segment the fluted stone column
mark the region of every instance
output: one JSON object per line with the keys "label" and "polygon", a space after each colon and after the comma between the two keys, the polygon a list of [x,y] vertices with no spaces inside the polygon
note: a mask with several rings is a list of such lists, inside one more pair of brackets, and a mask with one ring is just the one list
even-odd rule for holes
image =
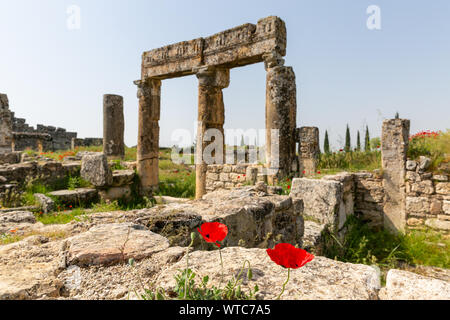
{"label": "fluted stone column", "polygon": [[319,129],[316,127],[302,127],[298,129],[299,138],[298,136],[299,146],[299,169],[302,176],[311,176],[315,174],[317,169],[317,165],[319,158],[320,151],[319,142]]}
{"label": "fluted stone column", "polygon": [[206,178],[207,164],[203,157],[203,153],[208,145],[214,141],[205,141],[205,132],[209,129],[216,129],[222,134],[222,147],[221,154],[215,156],[221,159],[222,164],[225,158],[224,145],[224,132],[223,127],[225,115],[222,89],[228,87],[229,83],[229,69],[217,69],[205,68],[199,70],[196,75],[199,81],[198,114],[198,118],[196,160],[196,198],[199,199],[206,193]]}
{"label": "fluted stone column", "polygon": [[153,79],[149,79],[145,81],[134,81],[138,88],[139,108],[138,135],[137,156],[137,170],[140,181],[141,195],[151,195],[153,190],[158,187],[159,177],[158,171],[159,141],[160,98],[161,94],[161,80]]}
{"label": "fluted stone column", "polygon": [[103,98],[103,153],[110,159],[121,159],[125,156],[124,135],[124,125],[123,102],[123,97],[118,95],[105,94]]}
{"label": "fluted stone column", "polygon": [[[290,173],[292,164],[295,159],[296,152],[295,148],[296,142],[295,136],[296,130],[296,88],[295,75],[292,67],[287,67],[283,65],[284,61],[279,54],[274,53],[264,56],[267,75],[266,82],[266,165],[269,170],[273,170],[274,174],[269,174],[268,181],[271,184]],[[278,138],[276,134],[273,129],[278,130]]]}
{"label": "fluted stone column", "polygon": [[406,211],[405,207],[406,195],[406,186],[405,182],[407,153],[409,141],[410,120],[402,119],[389,119],[383,121],[381,141],[381,149],[383,176],[383,186],[385,193],[384,216],[384,226],[390,230],[395,231],[403,231],[406,224]]}

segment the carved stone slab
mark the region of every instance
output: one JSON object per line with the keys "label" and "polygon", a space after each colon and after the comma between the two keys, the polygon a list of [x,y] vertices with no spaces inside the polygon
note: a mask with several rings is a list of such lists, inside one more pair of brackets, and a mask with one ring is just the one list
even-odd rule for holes
{"label": "carved stone slab", "polygon": [[282,56],[286,55],[286,29],[285,24],[279,17],[271,16],[258,21],[257,25],[251,24],[245,24],[216,34],[206,38],[201,38],[177,43],[143,53],[142,60],[142,81],[146,78],[152,78],[163,79],[188,75],[195,73],[198,68],[208,66],[217,66],[227,68],[231,68],[264,61],[262,56],[272,52],[276,52]]}

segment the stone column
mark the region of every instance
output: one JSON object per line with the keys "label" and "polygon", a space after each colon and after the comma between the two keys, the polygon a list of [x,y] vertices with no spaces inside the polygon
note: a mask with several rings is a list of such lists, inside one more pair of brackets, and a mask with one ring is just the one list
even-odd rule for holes
{"label": "stone column", "polygon": [[[279,179],[290,173],[292,164],[295,159],[295,153],[296,110],[296,88],[295,75],[292,67],[288,67],[284,66],[284,60],[276,52],[268,55],[264,56],[267,75],[266,82],[266,165],[269,170],[273,170],[274,174],[269,173],[268,180],[271,185]],[[278,130],[278,139],[275,132],[272,132],[272,129]]]}
{"label": "stone column", "polygon": [[153,190],[158,187],[159,177],[158,169],[159,143],[159,130],[160,106],[161,80],[153,79],[149,79],[145,81],[134,81],[138,87],[139,109],[138,135],[137,156],[137,170],[140,181],[141,195],[151,195]]}
{"label": "stone column", "polygon": [[311,176],[315,174],[317,170],[317,166],[319,158],[320,153],[319,142],[319,129],[316,127],[302,127],[298,130],[299,138],[299,148],[298,152],[299,156],[299,169],[301,176]]}
{"label": "stone column", "polygon": [[6,94],[0,94],[0,152],[9,152],[14,151],[12,143],[13,143],[12,124],[13,117],[11,112],[9,109],[9,105],[8,98]]}
{"label": "stone column", "polygon": [[405,199],[406,195],[405,185],[406,163],[409,138],[410,121],[403,119],[389,119],[383,121],[381,143],[383,178],[383,185],[385,192],[384,215],[384,226],[390,230],[395,231],[403,231],[406,223]]}
{"label": "stone column", "polygon": [[202,68],[196,74],[199,81],[198,116],[198,120],[196,152],[196,198],[199,199],[206,193],[206,178],[207,164],[203,157],[203,153],[208,145],[214,141],[205,141],[205,132],[209,129],[216,129],[222,134],[222,150],[220,155],[213,155],[221,159],[222,164],[225,158],[224,145],[224,132],[223,127],[225,115],[222,89],[228,87],[229,83],[229,69],[220,69]]}
{"label": "stone column", "polygon": [[118,95],[106,94],[103,97],[103,153],[110,159],[123,159],[125,154],[124,141],[124,125],[123,102],[123,97]]}

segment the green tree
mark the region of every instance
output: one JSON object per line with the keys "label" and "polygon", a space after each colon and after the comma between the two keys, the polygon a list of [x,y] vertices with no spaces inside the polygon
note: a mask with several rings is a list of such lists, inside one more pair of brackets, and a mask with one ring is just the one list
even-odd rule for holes
{"label": "green tree", "polygon": [[327,129],[325,133],[324,146],[324,153],[326,154],[330,154],[330,150],[329,141]]}
{"label": "green tree", "polygon": [[344,147],[345,152],[350,152],[351,150],[350,132],[350,130],[348,124],[347,124],[345,140],[345,149]]}
{"label": "green tree", "polygon": [[361,146],[360,137],[360,133],[358,129],[357,134],[357,144],[356,149],[357,151],[361,151]]}
{"label": "green tree", "polygon": [[241,147],[244,146],[245,146],[244,136],[242,134],[241,139],[241,144],[240,142]]}
{"label": "green tree", "polygon": [[395,119],[399,119],[399,114],[400,113],[396,112],[395,117]]}
{"label": "green tree", "polygon": [[366,152],[370,151],[370,138],[368,126],[366,126],[365,143],[365,150]]}

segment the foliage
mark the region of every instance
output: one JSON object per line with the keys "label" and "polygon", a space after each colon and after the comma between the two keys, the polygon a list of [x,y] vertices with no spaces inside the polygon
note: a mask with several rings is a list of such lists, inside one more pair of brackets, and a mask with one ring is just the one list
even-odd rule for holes
{"label": "foliage", "polygon": [[347,124],[345,139],[345,144],[344,151],[346,152],[350,152],[351,150],[351,145],[350,130],[348,125]]}
{"label": "foliage", "polygon": [[[201,279],[200,284],[197,284],[195,280],[196,274],[189,268],[181,270],[179,270],[175,277],[176,285],[173,293],[165,293],[163,289],[158,288],[154,290],[145,289],[145,293],[139,296],[144,300],[167,300],[171,298],[183,300],[254,300],[256,293],[260,290],[256,284],[253,288],[248,287],[248,292],[244,291],[242,286],[243,282],[241,278],[242,272],[245,269],[242,269],[237,278],[233,277],[233,279],[228,281],[223,289],[215,286],[208,287],[209,280],[209,276],[205,276]],[[250,267],[247,272],[247,279],[252,280],[252,273]]]}
{"label": "foliage", "polygon": [[319,159],[318,170],[324,171],[327,169],[338,169],[350,171],[367,170],[371,171],[377,169],[381,169],[381,152],[379,151],[361,152],[355,151],[353,152],[335,152],[328,154],[320,154]]}
{"label": "foliage", "polygon": [[426,131],[422,131],[411,136],[409,139],[408,158],[413,159],[417,159],[421,156],[428,156],[431,160],[430,171],[436,171],[441,163],[446,163],[450,162],[450,128],[446,132]]}
{"label": "foliage", "polygon": [[127,169],[126,167],[121,164],[121,160],[114,160],[111,162],[113,162],[111,166],[110,166],[112,171],[117,170],[123,170]]}
{"label": "foliage", "polygon": [[324,153],[326,154],[330,154],[330,149],[329,140],[328,133],[326,130],[325,134],[324,143]]}
{"label": "foliage", "polygon": [[370,151],[371,148],[370,143],[370,138],[369,129],[367,125],[366,127],[365,140],[364,149],[366,152]]}
{"label": "foliage", "polygon": [[358,129],[357,134],[357,142],[356,151],[361,151],[361,146],[360,137],[360,133]]}
{"label": "foliage", "polygon": [[402,263],[427,265],[445,268],[450,268],[450,257],[446,248],[450,247],[450,239],[446,239],[442,234],[429,230],[411,231],[406,234],[393,234],[385,230],[374,230],[369,227],[367,223],[354,216],[348,216],[345,226],[347,231],[343,239],[339,241],[337,236],[328,230],[323,232],[323,245],[321,249],[321,254],[329,258],[335,259],[346,262],[368,264],[375,264],[383,268],[396,268],[400,267]]}
{"label": "foliage", "polygon": [[78,220],[81,216],[85,216],[88,214],[81,208],[76,208],[72,210],[67,212],[65,211],[59,211],[51,213],[45,214],[37,213],[36,215],[37,221],[38,221],[46,225],[51,224],[66,224],[74,220]]}

